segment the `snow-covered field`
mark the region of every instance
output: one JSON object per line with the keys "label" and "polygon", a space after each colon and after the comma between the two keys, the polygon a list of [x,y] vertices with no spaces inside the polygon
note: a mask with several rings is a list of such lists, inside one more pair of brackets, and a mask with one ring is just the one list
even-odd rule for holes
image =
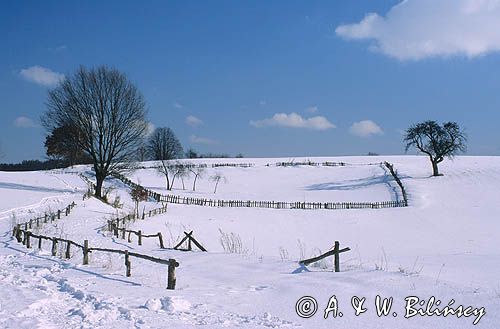
{"label": "snow-covered field", "polygon": [[[266,164],[290,159],[207,159],[192,161],[202,163],[233,162],[255,163],[253,168],[210,168],[198,182],[196,191],[192,192],[192,178],[185,178],[185,191],[178,179],[171,194],[221,199],[327,202],[396,200],[401,197],[394,181],[382,166],[364,164],[388,160],[395,165],[409,195],[410,206],[406,208],[347,210],[284,210],[245,208],[215,208],[169,204],[167,213],[131,223],[130,227],[148,234],[162,232],[167,247],[171,247],[183,237],[183,231],[194,231],[194,236],[208,249],[207,253],[160,249],[156,239],[145,239],[142,246],[112,237],[105,229],[107,219],[129,213],[134,207],[127,187],[117,180],[106,181],[112,202],[119,195],[123,209],[116,209],[93,199],[82,199],[87,187],[77,172],[90,173],[87,166],[47,172],[0,173],[0,328],[11,328],[301,328],[472,328],[476,316],[417,316],[405,318],[405,297],[416,296],[427,301],[432,296],[442,301],[441,309],[454,299],[453,308],[463,305],[487,311],[475,327],[482,328],[498,328],[500,315],[500,157],[459,157],[441,164],[442,177],[430,177],[430,165],[425,157],[403,156],[382,157],[295,158],[301,160],[345,162],[353,165],[342,167],[267,167]],[[166,290],[166,266],[132,258],[132,277],[126,277],[123,257],[95,252],[91,254],[89,265],[82,266],[82,254],[74,249],[70,260],[50,256],[50,244],[44,244],[42,250],[27,249],[10,236],[13,224],[65,206],[73,201],[78,203],[71,215],[32,231],[81,242],[88,238],[90,245],[134,251],[163,258],[174,258],[178,261],[176,290]],[[315,256],[330,249],[336,239],[352,250],[341,255],[341,273],[332,273],[332,257],[303,269],[298,264],[298,260]],[[142,169],[129,175],[132,180],[166,195],[164,178],[151,169]],[[296,315],[296,303],[303,296],[314,296],[318,305],[317,313],[309,319]],[[242,253],[226,253],[220,242],[221,232],[240,236],[242,243]],[[394,297],[394,304],[389,315],[378,317],[375,308],[375,297]],[[324,310],[334,294],[342,316],[324,318]],[[366,313],[355,316],[351,301],[352,296],[366,297]],[[213,194],[214,183],[208,179],[217,171],[227,178]],[[146,211],[160,206],[152,201],[140,204]]]}

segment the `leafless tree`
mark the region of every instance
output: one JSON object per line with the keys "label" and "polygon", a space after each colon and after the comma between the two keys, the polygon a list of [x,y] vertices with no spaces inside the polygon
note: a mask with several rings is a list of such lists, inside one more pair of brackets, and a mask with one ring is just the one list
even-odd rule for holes
{"label": "leafless tree", "polygon": [[190,174],[190,172],[187,165],[181,162],[176,162],[174,165],[175,169],[174,170],[174,174],[172,180],[172,185],[173,185],[175,180],[177,177],[181,179],[183,187],[183,190],[185,190],[184,178],[188,177]]}
{"label": "leafless tree", "polygon": [[215,194],[217,190],[218,185],[220,181],[225,182],[223,183],[227,182],[227,180],[223,174],[219,172],[216,173],[210,177],[210,181],[211,180],[215,182],[214,193]]}
{"label": "leafless tree", "polygon": [[177,159],[183,155],[182,146],[172,130],[166,127],[156,129],[149,138],[147,147],[153,160],[160,161],[160,166],[158,169],[165,177],[167,190],[171,190],[173,185],[173,178],[171,183],[171,181],[177,170],[176,166],[172,166],[169,161],[172,160]]}
{"label": "leafless tree", "polygon": [[193,187],[193,191],[197,190],[196,189],[196,183],[198,178],[202,178],[205,172],[205,168],[201,167],[194,167],[189,169],[189,170],[194,176]]}
{"label": "leafless tree", "polygon": [[102,187],[104,179],[111,174],[121,172],[130,168],[138,146],[147,130],[145,102],[143,96],[124,74],[112,68],[103,66],[89,69],[81,67],[72,75],[63,80],[57,87],[48,92],[47,110],[42,116],[42,123],[49,133],[56,128],[67,125],[79,127],[80,131],[77,141],[78,147],[91,157],[96,177],[95,197],[102,198]]}
{"label": "leafless tree", "polygon": [[433,170],[433,176],[439,176],[438,164],[443,161],[445,157],[451,158],[460,152],[465,152],[467,138],[465,134],[460,128],[458,124],[454,122],[447,122],[440,126],[436,121],[427,121],[414,125],[407,129],[404,139],[406,152],[412,146],[429,157]]}

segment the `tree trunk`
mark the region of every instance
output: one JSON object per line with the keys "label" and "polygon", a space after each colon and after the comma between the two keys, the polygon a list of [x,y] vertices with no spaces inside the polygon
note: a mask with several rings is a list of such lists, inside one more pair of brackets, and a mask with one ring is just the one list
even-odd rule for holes
{"label": "tree trunk", "polygon": [[214,195],[216,193],[219,182],[220,179],[219,178],[216,182],[214,190]]}
{"label": "tree trunk", "polygon": [[432,162],[433,174],[433,176],[439,176],[439,174],[438,163],[434,161],[430,161]]}
{"label": "tree trunk", "polygon": [[193,186],[193,191],[195,191],[196,187],[196,181],[198,176],[196,174],[194,179]]}
{"label": "tree trunk", "polygon": [[96,182],[95,197],[101,199],[102,199],[102,187],[104,179],[104,176],[99,174],[96,174]]}
{"label": "tree trunk", "polygon": [[165,174],[166,180],[166,186],[167,190],[171,190],[171,188],[168,174]]}

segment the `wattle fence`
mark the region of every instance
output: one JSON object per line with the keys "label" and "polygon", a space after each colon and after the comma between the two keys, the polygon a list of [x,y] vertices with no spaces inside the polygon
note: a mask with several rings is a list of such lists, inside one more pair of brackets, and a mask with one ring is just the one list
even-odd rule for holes
{"label": "wattle fence", "polygon": [[141,188],[147,191],[148,195],[153,198],[158,202],[165,202],[174,204],[193,205],[211,207],[227,207],[250,208],[283,209],[326,209],[330,210],[341,209],[376,209],[387,208],[404,207],[408,205],[406,200],[402,200],[371,202],[295,202],[273,201],[232,200],[223,200],[199,198],[183,197],[175,195],[164,195],[145,188],[121,174],[114,174],[113,176],[132,188]]}

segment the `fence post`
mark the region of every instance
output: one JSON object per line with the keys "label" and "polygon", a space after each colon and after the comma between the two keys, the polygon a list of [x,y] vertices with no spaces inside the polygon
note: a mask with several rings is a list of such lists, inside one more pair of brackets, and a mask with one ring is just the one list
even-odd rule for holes
{"label": "fence post", "polygon": [[58,210],[57,214],[57,218],[60,219],[61,214],[61,210]]}
{"label": "fence post", "polygon": [[340,268],[339,251],[340,250],[339,245],[339,241],[335,241],[334,249],[336,252],[334,255],[334,262],[335,272],[340,272]]}
{"label": "fence post", "polygon": [[158,236],[161,250],[162,249],[164,249],[163,239],[162,236],[161,232],[158,232]]}
{"label": "fence post", "polygon": [[174,290],[176,285],[176,279],[175,272],[175,268],[179,266],[179,263],[174,259],[170,259],[169,261],[168,270],[167,289]]}
{"label": "fence post", "polygon": [[83,251],[83,265],[88,265],[89,260],[88,259],[88,240],[84,240]]}
{"label": "fence post", "polygon": [[30,239],[31,233],[30,231],[26,231],[25,233],[26,241],[26,248],[31,248]]}
{"label": "fence post", "polygon": [[142,232],[140,229],[138,232],[138,245],[142,245]]}
{"label": "fence post", "polygon": [[42,238],[40,237],[38,241],[38,249],[41,249],[42,247]]}
{"label": "fence post", "polygon": [[129,277],[131,276],[131,265],[129,257],[129,253],[128,250],[125,250],[125,260],[126,272],[126,276]]}
{"label": "fence post", "polygon": [[52,247],[51,254],[52,256],[56,256],[57,252],[57,240],[56,238],[52,238]]}
{"label": "fence post", "polygon": [[70,250],[71,244],[68,240],[66,248],[65,258],[68,259],[70,258]]}

